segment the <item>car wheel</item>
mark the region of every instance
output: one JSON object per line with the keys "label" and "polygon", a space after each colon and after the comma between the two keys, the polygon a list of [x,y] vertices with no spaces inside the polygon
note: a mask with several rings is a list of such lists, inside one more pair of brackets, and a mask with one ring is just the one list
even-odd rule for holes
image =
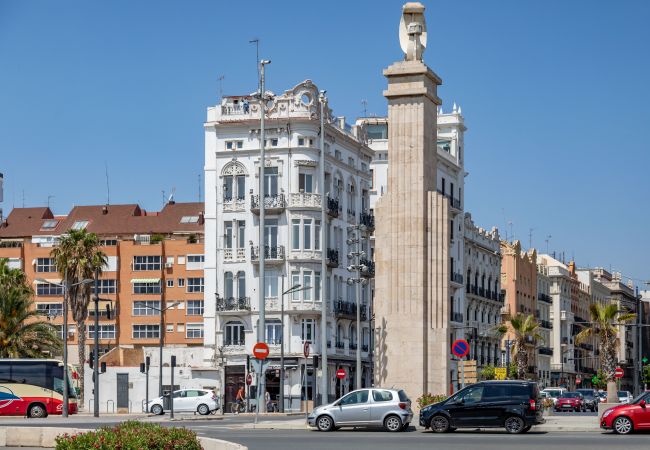
{"label": "car wheel", "polygon": [[430,426],[431,430],[437,433],[442,433],[446,432],[450,430],[450,423],[447,417],[441,415],[437,415],[432,418],[430,422]]}
{"label": "car wheel", "polygon": [[384,429],[387,431],[392,432],[396,432],[401,430],[403,426],[401,419],[398,416],[394,415],[388,415],[384,420]]}
{"label": "car wheel", "polygon": [[43,406],[39,404],[35,404],[30,407],[28,413],[28,417],[31,418],[43,418],[47,416],[47,414],[46,410]]}
{"label": "car wheel", "polygon": [[525,426],[523,419],[517,416],[510,416],[505,420],[504,425],[507,433],[512,434],[517,434],[522,433]]}
{"label": "car wheel", "polygon": [[318,417],[316,421],[317,427],[320,431],[326,432],[332,430],[334,424],[332,418],[326,415],[322,415]]}
{"label": "car wheel", "polygon": [[633,430],[633,425],[631,420],[625,416],[621,416],[614,420],[613,427],[614,431],[618,434],[630,434]]}
{"label": "car wheel", "polygon": [[151,407],[151,413],[155,415],[162,415],[163,413],[163,407],[160,405],[156,404]]}
{"label": "car wheel", "polygon": [[210,414],[210,410],[208,406],[206,404],[202,404],[198,406],[197,411],[200,415],[208,415]]}

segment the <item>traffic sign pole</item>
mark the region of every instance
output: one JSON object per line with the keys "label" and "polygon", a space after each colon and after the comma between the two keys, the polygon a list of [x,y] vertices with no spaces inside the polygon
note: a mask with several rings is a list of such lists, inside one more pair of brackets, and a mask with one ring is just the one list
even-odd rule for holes
{"label": "traffic sign pole", "polygon": [[461,380],[462,378],[461,388],[462,390],[465,386],[465,375],[464,366],[462,358],[458,360],[461,365]]}

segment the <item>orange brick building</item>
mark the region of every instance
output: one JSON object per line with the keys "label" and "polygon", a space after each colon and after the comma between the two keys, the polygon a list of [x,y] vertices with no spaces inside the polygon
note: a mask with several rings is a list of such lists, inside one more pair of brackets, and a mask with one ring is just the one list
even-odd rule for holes
{"label": "orange brick building", "polygon": [[[61,280],[50,254],[60,235],[73,228],[83,228],[98,235],[109,262],[100,277],[99,294],[101,300],[99,324],[100,347],[102,354],[118,345],[132,347],[157,346],[160,338],[160,310],[178,303],[163,313],[164,346],[203,346],[203,328],[204,292],[203,271],[204,251],[203,244],[204,222],[203,203],[178,203],[170,202],[159,212],[148,212],[136,205],[106,205],[74,207],[67,216],[55,216],[48,207],[26,208],[15,208],[0,225],[0,258],[8,258],[11,267],[23,269],[34,287],[36,307],[55,325],[62,327],[62,288],[50,283],[60,283]],[[94,336],[94,302],[90,303],[87,325],[87,344],[91,347]],[[76,346],[78,333],[76,324],[69,315],[68,345]],[[78,363],[76,349],[70,349],[70,363]],[[106,310],[108,303],[112,308],[112,317],[108,317]]]}

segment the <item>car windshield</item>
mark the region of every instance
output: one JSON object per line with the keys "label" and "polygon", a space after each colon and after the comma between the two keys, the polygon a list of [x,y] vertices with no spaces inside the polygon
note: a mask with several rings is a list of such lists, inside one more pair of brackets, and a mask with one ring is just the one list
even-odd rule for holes
{"label": "car windshield", "polygon": [[560,392],[558,391],[547,391],[547,395],[553,398],[558,398],[560,396]]}
{"label": "car windshield", "polygon": [[568,392],[564,394],[563,393],[562,398],[579,398],[580,396],[580,394],[576,392]]}
{"label": "car windshield", "polygon": [[618,396],[621,397],[626,397],[628,396],[628,392],[626,391],[618,391]]}
{"label": "car windshield", "polygon": [[579,390],[581,391],[576,391],[578,392],[584,396],[584,397],[589,398],[593,398],[594,396],[594,395],[593,391],[585,390]]}
{"label": "car windshield", "polygon": [[646,392],[642,392],[642,393],[632,400],[631,403],[634,404],[638,403],[642,400],[645,400],[647,403],[650,399],[650,393]]}

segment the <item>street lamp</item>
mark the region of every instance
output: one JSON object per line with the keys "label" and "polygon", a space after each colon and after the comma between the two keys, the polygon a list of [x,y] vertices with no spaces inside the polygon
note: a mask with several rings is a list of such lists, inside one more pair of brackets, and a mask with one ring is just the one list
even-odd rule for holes
{"label": "street lamp", "polygon": [[559,382],[560,387],[562,386],[563,374],[564,373],[563,369],[564,365],[564,354],[571,350],[567,348],[569,344],[564,343],[561,343],[561,352],[560,356],[561,362],[561,370]]}
{"label": "street lamp", "polygon": [[[64,342],[63,353],[63,363],[64,367],[63,372],[63,394],[62,417],[68,417],[69,386],[68,379],[68,347],[67,343],[68,337],[68,304],[68,294],[69,288],[92,283],[94,279],[84,279],[76,283],[70,284],[65,280],[60,283],[56,283],[40,278],[34,280],[40,283],[62,287],[63,291],[63,338]],[[83,361],[79,363],[83,365]]]}
{"label": "street lamp", "polygon": [[304,291],[311,289],[311,287],[302,287],[299,283],[293,286],[285,291],[284,290],[284,276],[282,279],[282,287],[283,291],[281,294],[281,343],[280,366],[281,364],[280,373],[280,412],[284,414],[284,387],[285,379],[284,356],[284,295]]}
{"label": "street lamp", "polygon": [[[356,250],[352,252],[348,253],[348,257],[356,262],[352,265],[348,266],[348,271],[352,272],[356,272],[356,278],[347,278],[348,285],[356,285],[356,295],[357,304],[356,312],[357,332],[356,341],[357,346],[356,351],[356,389],[361,388],[361,378],[362,374],[361,361],[361,347],[360,343],[361,339],[361,305],[361,285],[367,283],[367,279],[361,277],[361,271],[367,267],[361,263],[361,258],[365,256],[365,252],[362,251],[360,245],[363,238],[361,234],[367,230],[366,225],[360,224],[358,225],[348,226],[348,230],[353,233],[351,238],[347,239],[346,243],[349,245],[356,244]],[[359,233],[355,236],[354,231]]]}
{"label": "street lamp", "polygon": [[[159,335],[159,396],[162,397],[163,395],[163,356],[164,334],[163,325],[164,327],[164,312],[179,305],[181,302],[175,302],[168,306],[164,308],[158,308],[149,305],[145,302],[143,305],[145,307],[159,312],[160,316]],[[169,401],[173,401],[173,384],[171,387],[171,393],[172,399]]]}

